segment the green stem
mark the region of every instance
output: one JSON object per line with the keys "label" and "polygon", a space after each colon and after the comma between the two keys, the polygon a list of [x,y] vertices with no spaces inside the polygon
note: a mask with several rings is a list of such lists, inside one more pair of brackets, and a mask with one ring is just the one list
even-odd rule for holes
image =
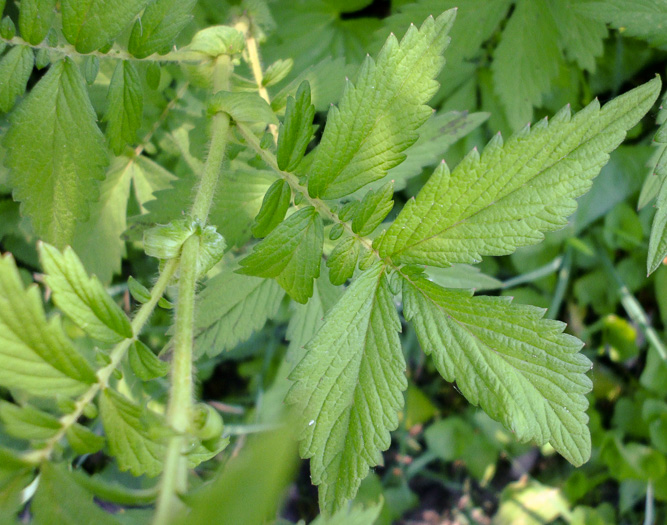
{"label": "green stem", "polygon": [[[195,306],[195,290],[198,276],[197,271],[201,237],[193,234],[183,245],[180,258],[180,270],[176,311],[173,356],[172,360],[170,397],[166,415],[167,423],[176,434],[169,440],[153,524],[160,525],[169,523],[182,507],[178,495],[187,492],[188,472],[187,461],[183,453],[186,446],[192,411],[194,394],[192,353]],[[205,224],[213,201],[225,152],[230,124],[229,115],[220,112],[212,118],[212,136],[208,155],[190,214],[192,219]],[[216,68],[214,72],[214,90],[228,89],[232,66],[229,56],[216,57]]]}
{"label": "green stem", "polygon": [[200,53],[184,50],[170,52],[164,55],[154,54],[144,58],[137,58],[126,51],[116,47],[112,48],[109,52],[103,53],[99,51],[95,51],[85,54],[80,53],[71,45],[62,43],[55,47],[50,46],[46,41],[38,44],[32,44],[15,35],[12,39],[7,39],[0,37],[0,42],[9,45],[19,45],[29,47],[33,49],[43,49],[57,53],[73,58],[83,58],[87,56],[95,56],[101,59],[109,59],[152,62],[193,63],[205,62],[211,58]]}
{"label": "green stem", "polygon": [[598,256],[607,271],[617,284],[618,288],[617,290],[621,298],[621,302],[628,315],[641,329],[650,343],[651,343],[663,360],[667,361],[667,349],[655,329],[651,326],[647,315],[639,302],[629,290],[616,270],[612,262],[607,255],[604,247],[598,244],[597,249]]}
{"label": "green stem", "polygon": [[157,495],[157,487],[141,489],[131,489],[117,483],[110,483],[103,480],[97,475],[91,476],[79,470],[73,470],[71,474],[74,480],[94,495],[105,501],[122,505],[132,505],[132,506],[152,504],[155,500]]}
{"label": "green stem", "polygon": [[550,319],[556,319],[562,304],[569,282],[572,265],[572,248],[568,246],[558,273],[558,281],[551,303],[547,312],[546,317]]}
{"label": "green stem", "polygon": [[110,361],[106,366],[97,371],[98,382],[92,384],[86,392],[76,401],[74,410],[60,418],[61,427],[57,433],[46,442],[42,448],[26,454],[24,458],[30,462],[39,463],[48,460],[54,448],[66,434],[67,430],[80,418],[88,404],[92,402],[99,391],[107,387],[109,379],[120,363],[131,343],[136,340],[138,335],[154,310],[159,300],[164,293],[178,266],[178,260],[173,260],[166,264],[158,280],[152,290],[150,300],[141,306],[131,323],[134,338],[125,339],[115,346],[109,355]]}

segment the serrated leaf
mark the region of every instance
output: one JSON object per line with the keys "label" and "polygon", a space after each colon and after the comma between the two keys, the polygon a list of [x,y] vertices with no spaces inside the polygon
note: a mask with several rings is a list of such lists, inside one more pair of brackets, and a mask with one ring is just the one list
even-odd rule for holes
{"label": "serrated leaf", "polygon": [[294,64],[293,59],[289,58],[284,60],[280,59],[269,65],[264,73],[262,81],[262,86],[268,87],[277,84],[286,78],[292,70]]}
{"label": "serrated leaf", "polygon": [[519,129],[529,122],[533,115],[533,107],[541,105],[543,95],[549,91],[552,81],[558,74],[562,58],[558,45],[558,29],[545,0],[519,0],[509,21],[504,29],[500,43],[495,52],[492,67],[495,90],[506,109],[507,117],[512,128]]}
{"label": "serrated leaf", "polygon": [[0,258],[0,358],[2,362],[0,369],[0,384],[6,388],[22,390],[31,395],[44,397],[58,394],[62,396],[76,396],[97,380],[95,372],[83,357],[79,355],[64,333],[58,317],[52,317],[48,322],[45,316],[38,288],[34,287],[24,290],[20,276],[12,258],[8,255]]}
{"label": "serrated leaf", "polygon": [[42,242],[39,246],[40,257],[45,273],[45,282],[52,289],[54,303],[83,330],[96,339],[109,343],[116,343],[133,336],[132,328],[129,319],[119,306],[115,303],[95,276],[89,277],[74,251],[69,246],[61,254],[56,248]]}
{"label": "serrated leaf", "polygon": [[262,328],[266,322],[276,314],[284,295],[282,288],[273,280],[240,275],[229,269],[225,269],[207,282],[197,299],[195,327],[195,354],[214,356],[224,351],[232,349],[238,344],[245,341],[256,331]]}
{"label": "serrated leaf", "polygon": [[54,416],[29,405],[25,405],[21,407],[9,402],[4,401],[0,401],[0,419],[3,423],[4,431],[10,435],[21,439],[34,440],[45,440],[50,438],[57,434],[61,427],[60,421]]}
{"label": "serrated leaf", "polygon": [[166,455],[167,429],[163,433],[163,438],[156,440],[155,436],[160,434],[159,428],[164,424],[157,414],[142,408],[120,394],[107,387],[102,393],[99,399],[100,413],[107,438],[108,446],[112,455],[117,459],[120,470],[125,471],[129,470],[135,477],[144,474],[152,477],[157,476],[162,470],[163,461]]}
{"label": "serrated leaf", "polygon": [[0,111],[5,113],[13,108],[16,98],[24,93],[29,78],[33,68],[34,60],[34,54],[31,48],[24,46],[16,46],[0,59]]}
{"label": "serrated leaf", "polygon": [[107,122],[106,134],[110,147],[117,156],[121,153],[126,144],[133,144],[137,139],[137,131],[141,125],[143,113],[143,91],[139,74],[134,65],[129,61],[118,61],[109,85],[107,97],[107,110],[103,120]]}
{"label": "serrated leaf", "polygon": [[90,53],[112,42],[134,19],[151,0],[61,0],[62,26],[63,34],[69,43],[73,44],[79,53]]}
{"label": "serrated leaf", "polygon": [[208,110],[209,114],[214,114],[218,112],[227,112],[234,121],[245,123],[253,123],[258,122],[270,124],[278,124],[278,121],[269,104],[256,93],[218,91],[209,101],[208,106]]}
{"label": "serrated leaf", "polygon": [[326,266],[322,270],[320,277],[315,282],[313,295],[306,305],[296,303],[292,303],[293,314],[290,318],[286,333],[286,337],[290,342],[287,353],[287,361],[293,365],[300,361],[305,351],[304,347],[312,338],[323,323],[326,314],[338,301],[344,292],[343,288],[331,284]]}
{"label": "serrated leaf", "polygon": [[305,151],[313,136],[313,120],[316,108],[311,104],[310,84],[305,81],[300,84],[295,97],[288,97],[284,122],[280,126],[277,147],[277,162],[280,169],[291,172],[296,168],[303,158]]}
{"label": "serrated leaf", "polygon": [[77,225],[73,245],[85,267],[91,273],[95,273],[103,283],[110,283],[113,275],[120,272],[122,259],[125,254],[125,240],[121,237],[127,228],[127,207],[132,187],[137,201],[142,207],[152,199],[155,192],[165,189],[175,177],[159,165],[145,156],[131,158],[121,157],[115,159],[107,174],[105,181],[100,185],[100,200],[91,205],[90,217],[87,222]]}
{"label": "serrated leaf", "polygon": [[344,507],[334,514],[329,516],[321,513],[310,525],[373,525],[379,517],[383,507],[383,500],[376,504],[364,508],[360,505]]}
{"label": "serrated leaf", "polygon": [[154,354],[152,350],[139,340],[135,340],[129,348],[128,357],[130,365],[135,374],[141,379],[146,381],[165,376],[169,370],[169,363],[161,360]]}
{"label": "serrated leaf", "polygon": [[19,16],[19,29],[22,38],[31,44],[35,45],[39,44],[43,41],[51,27],[55,13],[56,0],[22,0],[20,5]]}
{"label": "serrated leaf", "polygon": [[447,34],[454,20],[455,11],[449,10],[436,19],[428,18],[419,30],[412,25],[400,43],[391,35],[375,61],[369,57],[365,60],[357,77],[356,86],[348,82],[339,107],[332,107],[328,115],[326,128],[316,152],[308,187],[311,196],[329,199],[345,196],[369,183],[384,177],[387,171],[404,160],[404,151],[418,139],[417,130],[431,114],[432,110],[425,105],[437,90],[438,84],[433,80],[444,64],[442,54],[449,41]]}
{"label": "serrated leaf", "polygon": [[354,232],[362,236],[366,236],[370,234],[379,226],[389,213],[393,207],[394,202],[392,198],[394,193],[393,181],[390,181],[381,188],[376,191],[371,190],[367,192],[356,210],[353,218],[351,227]]}
{"label": "serrated leaf", "polygon": [[105,443],[104,437],[96,434],[86,427],[77,423],[75,423],[67,428],[66,435],[68,441],[72,449],[78,454],[93,454],[101,450]]}
{"label": "serrated leaf", "polygon": [[255,219],[255,223],[252,228],[253,237],[259,238],[267,236],[283,220],[291,202],[292,191],[288,183],[282,179],[278,179],[272,184],[265,195],[259,213]]}
{"label": "serrated leaf", "polygon": [[561,44],[564,48],[568,58],[577,62],[578,66],[591,72],[595,72],[596,64],[596,58],[604,54],[603,41],[607,36],[608,32],[605,23],[586,16],[576,10],[578,6],[586,4],[586,0],[557,0],[549,4],[551,12],[558,27]]}
{"label": "serrated leaf", "polygon": [[656,205],[657,210],[652,223],[647,260],[647,272],[649,276],[652,273],[660,266],[667,255],[667,184],[663,183],[659,192]]}
{"label": "serrated leaf", "polygon": [[280,285],[294,300],[304,303],[313,295],[313,280],[319,276],[321,256],[323,247],[323,227],[321,218],[313,206],[309,206],[301,209],[284,221],[254,248],[252,253],[240,261],[241,267],[236,272],[246,275],[275,278]]}
{"label": "serrated leaf", "polygon": [[46,74],[10,116],[10,127],[4,139],[4,145],[7,150],[6,162],[14,188],[14,198],[22,202],[22,212],[30,217],[36,233],[45,240],[62,248],[71,241],[76,221],[88,219],[88,203],[98,197],[98,181],[103,179],[108,159],[103,137],[95,122],[96,118],[78,66],[68,58],[53,65]]}
{"label": "serrated leaf", "polygon": [[202,29],[195,34],[191,42],[187,47],[188,50],[198,52],[213,58],[223,55],[236,55],[241,53],[245,47],[245,40],[243,34],[236,28],[224,25],[218,25]]}
{"label": "serrated leaf", "polygon": [[82,523],[93,523],[97,525],[118,525],[119,523],[112,515],[106,512],[93,501],[93,494],[86,490],[72,478],[65,463],[55,464],[46,462],[41,465],[39,486],[31,504],[31,510],[36,525],[56,525]]}
{"label": "serrated leaf", "polygon": [[330,270],[329,275],[331,283],[335,285],[342,285],[353,276],[359,255],[359,241],[353,237],[348,237],[337,244],[327,260],[326,265]]}
{"label": "serrated leaf", "polygon": [[403,273],[403,296],[405,317],[415,327],[421,346],[427,354],[432,354],[437,369],[448,382],[456,381],[458,388],[471,403],[479,405],[493,418],[504,424],[521,441],[536,441],[540,446],[548,442],[562,455],[577,467],[590,458],[591,446],[587,412],[588,402],[585,396],[592,388],[592,383],[586,375],[592,363],[579,351],[584,344],[576,338],[564,333],[565,323],[543,319],[544,310],[531,306],[513,305],[508,297],[472,297],[471,292],[444,289],[421,276]]}
{"label": "serrated leaf", "polygon": [[[144,474],[151,477],[157,476],[162,471],[163,461],[166,456],[168,437],[172,431],[167,426],[162,416],[138,405],[112,389],[108,388],[102,391],[99,402],[101,416],[107,438],[107,443],[112,455],[117,459],[120,470],[125,471],[129,470],[133,475],[138,476]],[[215,455],[217,451],[210,451],[198,444],[187,456],[189,466],[193,467]]]}
{"label": "serrated leaf", "polygon": [[140,19],[136,21],[131,34],[128,47],[130,53],[139,58],[144,58],[154,53],[164,53],[171,48],[176,37],[187,25],[192,18],[191,12],[198,0],[156,0],[146,8]]}
{"label": "serrated leaf", "polygon": [[653,46],[664,48],[667,43],[667,36],[664,30],[667,20],[667,5],[661,0],[634,0],[630,2],[623,0],[606,0],[602,2],[598,1],[582,2],[575,6],[576,11],[581,14],[608,23],[613,27],[622,31],[624,36],[635,37],[648,41]]}
{"label": "serrated leaf", "polygon": [[566,225],[566,217],[576,210],[576,199],[590,188],[591,182],[609,158],[608,154],[620,144],[626,132],[650,109],[660,89],[660,80],[657,78],[609,102],[601,110],[596,100],[572,118],[567,107],[554,117],[551,123],[535,126],[532,132],[514,135],[504,146],[499,135],[489,143],[481,157],[474,149],[451,174],[444,163],[438,168],[415,199],[408,202],[390,228],[375,244],[382,257],[390,257],[394,263],[415,263],[446,267],[453,263],[476,263],[485,255],[503,255],[511,253],[518,247],[541,242],[544,231],[553,231]]}
{"label": "serrated leaf", "polygon": [[319,486],[320,509],[328,513],[340,508],[355,495],[362,479],[367,475],[369,468],[382,463],[381,452],[390,446],[390,431],[398,427],[398,411],[403,405],[403,391],[407,386],[405,375],[405,364],[398,335],[400,323],[386,279],[384,267],[379,262],[354,282],[339,301],[328,313],[324,323],[315,336],[306,346],[306,354],[292,372],[289,378],[294,381],[286,401],[295,405],[302,416],[299,435],[301,439],[300,450],[302,457],[310,459],[312,481]]}

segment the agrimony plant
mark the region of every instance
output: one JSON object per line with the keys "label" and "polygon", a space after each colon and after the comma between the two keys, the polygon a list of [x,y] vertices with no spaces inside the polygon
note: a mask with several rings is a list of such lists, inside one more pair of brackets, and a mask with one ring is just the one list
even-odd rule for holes
{"label": "agrimony plant", "polygon": [[[321,140],[314,146],[314,116],[324,91],[309,81],[331,63],[299,74],[271,99],[267,88],[288,76],[292,63],[288,56],[262,70],[257,43],[270,25],[267,5],[254,2],[233,13],[230,24],[201,30],[181,49],[171,49],[195,2],[137,0],[128,2],[21,2],[17,37],[7,21],[1,42],[9,48],[1,62],[0,109],[9,112],[24,91],[35,66],[49,69],[9,115],[3,143],[10,186],[37,238],[44,281],[58,310],[80,330],[73,342],[58,313],[47,316],[36,286],[26,288],[11,254],[0,261],[0,383],[13,397],[0,405],[0,419],[17,446],[0,448],[7,512],[16,513],[28,498],[36,521],[55,514],[65,520],[116,521],[91,502],[93,495],[121,503],[155,503],[155,524],[183,519],[203,496],[191,491],[191,469],[217,455],[229,442],[219,415],[209,404],[196,403],[193,370],[197,359],[231,349],[274,316],[283,301],[296,301],[288,327],[290,380],[287,403],[296,407],[301,457],[309,458],[323,513],[343,512],[371,467],[380,464],[397,424],[407,383],[399,336],[401,325],[397,303],[445,380],[456,382],[464,396],[514,432],[518,440],[551,445],[575,466],[587,461],[591,448],[586,414],[590,361],[579,352],[582,342],[564,332],[565,324],[543,318],[543,310],[440,286],[429,279],[428,268],[477,263],[485,256],[505,255],[543,239],[545,232],[561,228],[625,134],[652,107],[661,87],[657,78],[601,106],[596,100],[574,116],[568,108],[504,140],[497,134],[481,153],[475,149],[451,171],[443,160],[418,194],[390,221],[395,189],[443,153],[448,144],[483,120],[483,115],[435,114],[427,104],[436,91],[456,11],[451,10],[409,28],[400,41],[391,34],[376,58],[367,57],[328,114]],[[129,235],[142,230],[144,252],[160,260],[159,277],[150,291],[133,278],[126,285],[140,307],[131,319],[104,290],[123,257],[128,201],[145,212],[133,221]],[[148,493],[113,487],[63,467],[75,458],[102,450],[114,458],[119,470],[161,479]],[[139,338],[154,308],[173,306],[162,297],[170,286],[176,305],[171,337],[161,359]],[[169,102],[151,92],[173,73],[157,64],[180,64],[188,79]],[[155,149],[154,136],[161,147],[178,151],[178,178],[142,152]],[[209,137],[204,162],[192,154],[189,141],[205,120]],[[102,133],[90,95],[106,89]],[[162,115],[138,142],[145,110]],[[169,400],[151,397],[168,372]],[[181,103],[175,130],[162,128]],[[76,507],[63,491],[76,492]]]}

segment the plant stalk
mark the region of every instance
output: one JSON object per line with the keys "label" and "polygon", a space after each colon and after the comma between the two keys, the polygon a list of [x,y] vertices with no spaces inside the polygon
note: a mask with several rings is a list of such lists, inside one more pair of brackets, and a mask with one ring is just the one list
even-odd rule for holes
{"label": "plant stalk", "polygon": [[[195,308],[195,292],[198,275],[197,270],[200,247],[200,236],[195,234],[186,240],[181,250],[177,305],[176,310],[174,343],[171,372],[171,391],[166,416],[167,423],[176,434],[169,440],[153,524],[160,525],[169,523],[182,507],[178,495],[187,492],[188,465],[184,452],[190,425],[194,394],[192,349]],[[208,155],[190,214],[191,218],[205,225],[216,190],[226,147],[230,123],[229,114],[219,113],[212,117],[212,135]],[[228,89],[232,67],[230,57],[221,54],[216,60],[216,69],[214,73],[214,91]]]}

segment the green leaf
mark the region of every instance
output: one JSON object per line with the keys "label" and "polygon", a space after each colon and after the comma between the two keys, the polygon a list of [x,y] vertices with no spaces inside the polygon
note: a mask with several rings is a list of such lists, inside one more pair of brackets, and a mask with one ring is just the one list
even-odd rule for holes
{"label": "green leaf", "polygon": [[369,468],[382,463],[381,452],[390,446],[390,431],[398,427],[398,412],[403,404],[403,391],[407,386],[405,375],[405,364],[398,335],[400,323],[381,263],[377,263],[354,282],[339,301],[328,313],[324,323],[315,336],[306,346],[306,354],[292,372],[289,378],[294,381],[287,399],[289,403],[297,405],[298,413],[302,414],[300,451],[303,458],[310,458],[312,482],[320,486],[319,497],[321,510],[328,513],[340,508],[355,495],[362,479],[367,475]]}
{"label": "green leaf", "polygon": [[183,219],[181,220],[173,221],[166,225],[158,225],[144,232],[144,250],[148,256],[166,260],[176,258],[180,256],[181,248],[188,238],[195,234],[196,227],[192,220]]}
{"label": "green leaf", "polygon": [[357,77],[356,87],[350,83],[346,86],[339,108],[332,107],[328,115],[326,128],[316,153],[308,185],[310,196],[328,199],[346,196],[367,184],[385,176],[387,171],[405,159],[403,152],[418,139],[417,129],[428,119],[432,111],[426,104],[439,87],[433,79],[445,63],[442,54],[449,41],[447,34],[454,20],[455,10],[444,12],[436,19],[428,18],[419,30],[412,25],[400,43],[391,35],[375,61],[367,56]]}
{"label": "green leaf", "polygon": [[576,10],[578,6],[585,5],[586,0],[557,0],[550,3],[551,12],[557,25],[560,36],[560,41],[568,57],[576,62],[580,68],[593,72],[596,68],[596,59],[604,53],[603,42],[608,33],[606,26],[603,22],[584,16]]}
{"label": "green leaf", "polygon": [[498,512],[494,518],[494,525],[511,525],[519,523],[526,525],[538,525],[552,522],[560,516],[566,517],[570,515],[569,503],[560,489],[544,485],[533,479],[524,478],[519,481],[509,484],[502,491],[500,504]]}
{"label": "green leaf", "polygon": [[92,454],[98,452],[103,448],[105,442],[105,438],[94,433],[86,427],[77,423],[75,423],[68,427],[66,433],[67,439],[72,449],[78,454]]}
{"label": "green leaf", "polygon": [[667,35],[663,29],[667,23],[667,5],[661,0],[634,0],[630,2],[623,0],[603,0],[605,1],[582,2],[575,7],[576,11],[581,14],[608,23],[613,27],[622,31],[624,36],[639,38],[647,41],[654,46],[664,48],[667,43]]}
{"label": "green leaf", "polygon": [[288,97],[284,122],[280,126],[277,147],[277,162],[280,169],[291,172],[296,168],[302,159],[307,147],[313,136],[313,120],[316,108],[311,104],[311,94],[309,81],[303,81],[297,90],[296,98]]}
{"label": "green leaf", "polygon": [[591,182],[609,158],[608,153],[618,146],[628,130],[650,109],[660,89],[660,80],[657,78],[613,100],[601,109],[596,101],[571,118],[568,106],[560,111],[547,126],[546,120],[535,126],[531,132],[525,131],[515,135],[504,145],[499,134],[490,142],[481,156],[474,149],[451,174],[444,163],[439,166],[415,199],[408,202],[390,228],[375,244],[382,257],[390,257],[394,263],[426,264],[445,267],[453,263],[476,263],[485,255],[503,255],[512,253],[517,247],[539,243],[543,238],[543,232],[556,230],[566,225],[566,217],[576,210],[575,199],[590,188]]}
{"label": "green leaf", "polygon": [[77,256],[69,246],[62,254],[54,247],[41,242],[39,246],[40,257],[45,273],[45,282],[52,289],[54,303],[82,329],[95,339],[109,343],[116,343],[126,338],[131,338],[133,334],[129,319],[119,306],[115,303],[95,276],[89,277]]}
{"label": "green leaf", "polygon": [[327,260],[326,265],[330,271],[330,280],[333,285],[342,285],[353,276],[359,255],[359,241],[353,237],[348,237],[340,242],[334,249]]}
{"label": "green leaf", "polygon": [[[153,477],[161,473],[167,450],[168,437],[172,431],[167,426],[162,416],[138,405],[112,389],[108,388],[102,392],[99,400],[100,412],[111,454],[117,459],[120,470],[129,471],[135,476],[144,474]],[[218,450],[211,451],[198,444],[187,456],[189,466],[194,467],[201,462],[217,454]]]}
{"label": "green leaf", "polygon": [[7,150],[6,164],[10,168],[11,180],[14,186],[14,198],[22,202],[22,211],[31,218],[34,229],[43,239],[61,248],[71,241],[76,221],[88,219],[88,203],[98,197],[97,181],[102,180],[108,160],[103,137],[95,122],[95,116],[78,66],[68,58],[55,64],[10,116],[10,127],[4,139],[4,145]]}
{"label": "green leaf", "polygon": [[8,15],[1,19],[3,20],[0,23],[0,37],[6,40],[12,40],[16,34],[16,28],[12,19]]}
{"label": "green leaf", "polygon": [[285,293],[274,280],[246,276],[235,273],[230,269],[225,269],[208,281],[198,296],[195,325],[195,354],[214,356],[224,351],[232,349],[238,344],[245,341],[256,331],[262,328],[268,320],[276,314]]}
{"label": "green leaf", "polygon": [[34,440],[45,440],[50,438],[57,434],[61,427],[60,421],[52,415],[42,411],[29,405],[25,405],[21,407],[9,402],[4,401],[0,401],[0,418],[4,425],[4,430],[10,435],[21,439]]}
{"label": "green leaf", "polygon": [[55,13],[56,0],[22,0],[20,5],[19,16],[19,29],[22,38],[31,44],[35,45],[39,44],[43,41],[51,27]]}
{"label": "green leaf", "polygon": [[132,344],[129,349],[128,357],[130,365],[135,374],[141,379],[146,381],[165,376],[169,370],[169,363],[161,360],[154,354],[152,350],[139,340],[135,340]]}
{"label": "green leaf", "polygon": [[292,59],[289,58],[285,60],[280,59],[268,66],[264,74],[262,81],[262,86],[269,87],[279,83],[287,77],[293,68],[294,63]]}
{"label": "green leaf", "polygon": [[292,194],[289,184],[282,179],[278,179],[269,188],[263,199],[262,205],[252,228],[253,237],[259,238],[267,236],[276,226],[282,222],[290,205]]}
{"label": "green leaf", "polygon": [[93,500],[93,494],[85,490],[80,484],[76,482],[67,470],[67,465],[63,463],[57,465],[46,462],[42,466],[40,471],[41,475],[38,488],[31,506],[35,525],[56,525],[82,523],[94,523],[98,525],[118,525],[119,522],[97,505]]}
{"label": "green leaf", "polygon": [[663,182],[659,192],[656,205],[657,210],[652,223],[647,260],[647,272],[649,276],[652,273],[660,266],[667,255],[667,185]]}
{"label": "green leaf", "polygon": [[84,60],[82,67],[82,71],[87,84],[90,86],[94,84],[96,78],[99,72],[99,57],[92,55],[88,55]]}
{"label": "green leaf", "polygon": [[383,507],[382,500],[379,504],[371,505],[366,508],[358,505],[343,508],[334,514],[330,516],[321,513],[310,525],[373,525],[379,517]]}
{"label": "green leaf", "polygon": [[591,369],[591,362],[579,351],[583,343],[574,337],[562,333],[566,325],[557,321],[541,319],[545,311],[531,306],[513,305],[508,297],[472,297],[470,292],[444,289],[421,276],[403,273],[403,296],[405,317],[415,327],[421,346],[427,354],[432,354],[437,369],[448,382],[456,381],[458,388],[471,403],[479,405],[494,419],[498,420],[514,433],[519,441],[536,441],[540,446],[548,442],[571,463],[578,466],[588,460],[591,450],[587,411],[588,403],[585,394],[591,390],[593,384],[585,374]]}
{"label": "green leaf", "polygon": [[31,395],[44,397],[53,395],[74,396],[80,393],[97,380],[93,369],[77,352],[65,335],[60,323],[60,319],[56,316],[47,321],[44,313],[38,288],[34,287],[24,290],[20,275],[10,255],[0,258],[0,356],[2,363],[0,370],[0,384],[6,388],[22,390]]}
{"label": "green leaf", "polygon": [[5,113],[13,108],[16,98],[24,93],[29,78],[33,68],[34,60],[34,54],[31,48],[24,46],[14,46],[0,61],[0,111]]}
{"label": "green leaf", "polygon": [[139,406],[108,387],[102,393],[99,400],[100,412],[105,431],[110,452],[117,459],[120,470],[125,471],[129,470],[135,477],[144,474],[153,477],[161,473],[164,459],[166,455],[166,447],[168,431],[164,426],[162,419],[156,414]]}
{"label": "green leaf", "polygon": [[324,267],[319,278],[315,280],[314,291],[313,295],[306,305],[295,303],[291,305],[294,313],[291,317],[287,328],[286,337],[290,342],[287,354],[287,359],[290,364],[297,364],[303,356],[305,346],[312,338],[323,323],[326,314],[338,301],[342,295],[344,290],[340,287],[331,284],[326,267]]}
{"label": "green leaf", "polygon": [[107,173],[107,177],[100,187],[100,199],[91,205],[89,221],[77,225],[73,245],[76,252],[88,271],[97,275],[103,283],[110,283],[113,275],[120,272],[122,259],[125,254],[125,242],[121,235],[127,230],[127,204],[133,187],[133,197],[142,206],[152,199],[154,192],[165,189],[175,177],[159,165],[145,156],[131,158],[125,157],[116,158]]}
{"label": "green leaf", "polygon": [[130,61],[118,61],[110,82],[107,97],[108,104],[104,119],[107,123],[106,134],[111,148],[117,156],[121,153],[126,144],[133,144],[137,139],[137,131],[141,125],[143,113],[143,91],[138,71]]}
{"label": "green leaf", "polygon": [[196,33],[187,48],[188,50],[198,52],[213,58],[223,55],[236,55],[241,53],[245,47],[245,40],[241,32],[233,27],[222,25],[218,25],[202,29]]}
{"label": "green leaf", "polygon": [[257,524],[270,522],[276,515],[286,488],[293,478],[297,458],[294,441],[288,426],[250,439],[243,453],[231,458],[213,480],[183,497],[189,508],[187,515],[175,521],[189,525],[230,524]]}
{"label": "green leaf", "polygon": [[255,246],[252,253],[240,261],[241,268],[237,270],[238,273],[260,277],[274,277],[280,285],[295,300],[304,304],[313,294],[313,280],[319,276],[321,257],[323,246],[323,227],[321,218],[315,208],[310,206],[301,209],[284,221],[263,240]]}
{"label": "green leaf", "polygon": [[209,114],[214,114],[220,112],[227,112],[234,121],[245,123],[251,123],[258,122],[270,124],[278,124],[278,121],[269,104],[256,93],[218,91],[209,101],[208,108]]}
{"label": "green leaf", "polygon": [[549,91],[552,81],[558,74],[562,58],[558,45],[558,28],[545,0],[519,0],[511,17],[502,34],[501,42],[496,49],[492,66],[495,90],[504,105],[510,125],[515,129],[521,128],[531,120],[533,115],[533,106],[542,105],[542,96]]}
{"label": "green leaf", "polygon": [[143,304],[151,300],[151,294],[149,290],[133,277],[131,275],[128,279],[128,288],[130,293],[135,300],[140,303]]}
{"label": "green leaf", "polygon": [[135,21],[130,38],[128,48],[131,54],[139,58],[144,58],[154,53],[165,53],[171,48],[176,37],[188,24],[192,18],[191,12],[198,0],[156,0],[147,7],[139,20]]}
{"label": "green leaf", "polygon": [[68,42],[74,45],[78,53],[90,53],[112,42],[134,19],[151,0],[61,0],[62,25],[63,33]]}
{"label": "green leaf", "polygon": [[354,232],[362,236],[366,236],[370,234],[379,226],[389,213],[393,207],[394,202],[392,198],[394,193],[393,181],[390,181],[381,188],[376,191],[371,190],[367,192],[360,204],[356,209],[353,218],[351,227]]}

